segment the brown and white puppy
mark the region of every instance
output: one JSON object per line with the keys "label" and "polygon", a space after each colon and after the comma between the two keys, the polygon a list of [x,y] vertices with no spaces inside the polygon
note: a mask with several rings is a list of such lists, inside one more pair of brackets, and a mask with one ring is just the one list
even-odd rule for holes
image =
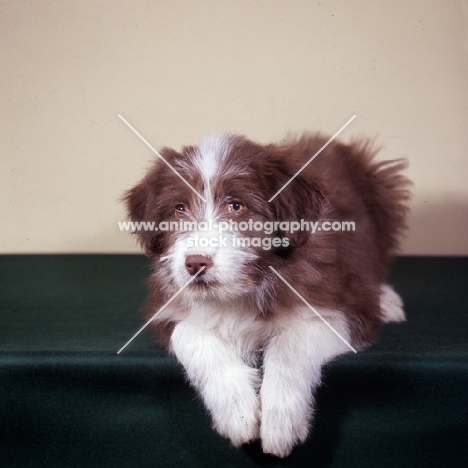
{"label": "brown and white puppy", "polygon": [[[294,446],[306,439],[314,408],[314,393],[320,382],[322,365],[337,355],[375,343],[382,323],[405,320],[401,299],[385,281],[397,246],[397,238],[404,226],[408,182],[401,173],[406,164],[401,161],[376,162],[368,143],[348,145],[333,142],[309,164],[303,167],[327,141],[319,135],[306,135],[292,142],[263,146],[236,135],[208,137],[197,146],[184,147],[180,152],[165,148],[160,152],[170,167],[159,158],[143,180],[125,195],[129,216],[133,222],[144,222],[136,230],[141,245],[154,262],[154,272],[149,279],[149,295],[144,309],[149,319],[172,299],[151,323],[162,345],[177,357],[184,367],[190,382],[200,394],[211,415],[215,429],[237,446],[260,438],[264,452],[283,457],[288,455]],[[185,223],[193,223],[191,229],[175,229]]]}

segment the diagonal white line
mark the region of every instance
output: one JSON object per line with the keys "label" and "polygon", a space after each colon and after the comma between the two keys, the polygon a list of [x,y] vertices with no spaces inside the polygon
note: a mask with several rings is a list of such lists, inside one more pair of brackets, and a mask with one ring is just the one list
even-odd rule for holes
{"label": "diagonal white line", "polygon": [[298,293],[284,277],[271,266],[268,267],[290,288],[309,308],[329,327],[354,353],[357,353],[356,349],[350,344],[347,341],[338,331],[323,318],[317,310],[306,301],[303,296]]}
{"label": "diagonal white line", "polygon": [[283,185],[267,202],[270,202],[283,190],[303,171],[305,167],[323,151],[342,131],[356,118],[356,114],[349,119],[347,123],[340,128],[312,157],[290,178],[288,182]]}
{"label": "diagonal white line", "polygon": [[195,190],[192,186],[173,166],[150,144],[121,114],[118,114],[118,117],[138,136],[157,156],[177,175],[196,195],[206,203],[206,199]]}
{"label": "diagonal white line", "polygon": [[182,288],[177,291],[177,293],[172,296],[170,300],[163,305],[145,324],[144,326],[139,329],[137,333],[135,333],[131,339],[116,353],[119,354],[149,325],[168,305],[188,286],[204,269],[205,267],[204,265],[195,275],[191,277],[189,281],[182,286]]}

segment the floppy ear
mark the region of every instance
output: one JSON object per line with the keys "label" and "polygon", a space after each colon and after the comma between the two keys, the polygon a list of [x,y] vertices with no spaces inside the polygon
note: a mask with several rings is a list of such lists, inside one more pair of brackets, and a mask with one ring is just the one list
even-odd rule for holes
{"label": "floppy ear", "polygon": [[[131,221],[135,223],[150,221],[148,214],[148,207],[150,204],[152,196],[149,189],[149,183],[146,176],[141,182],[125,193],[123,200],[126,205],[128,215]],[[152,246],[152,240],[154,232],[144,228],[141,224],[140,226],[135,226],[135,230],[133,233],[137,235],[140,244],[148,256],[154,256],[154,252]]]}
{"label": "floppy ear", "polygon": [[127,208],[127,212],[130,219],[134,222],[143,221],[145,218],[146,208],[148,201],[149,196],[149,192],[146,185],[147,185],[145,180],[144,180],[138,184],[131,189],[126,192],[123,199],[126,204]]}
{"label": "floppy ear", "polygon": [[[140,244],[148,257],[154,257],[160,254],[164,249],[167,238],[164,232],[151,229],[159,224],[160,221],[169,219],[173,212],[175,195],[177,193],[175,188],[172,173],[162,161],[158,158],[142,180],[136,185],[124,194],[123,200],[126,205],[129,218],[135,223],[146,223],[138,225],[133,233],[137,235]],[[164,159],[173,164],[175,160],[181,157],[179,153],[169,148],[163,148],[160,152]]]}
{"label": "floppy ear", "polygon": [[[281,148],[267,154],[268,179],[270,190],[269,203],[276,221],[295,221],[300,223],[301,220],[310,221],[318,220],[322,217],[325,207],[325,194],[320,179],[312,168],[307,166],[299,172],[307,160],[303,158],[301,153],[292,148]],[[310,236],[308,230],[300,230],[293,232],[283,232],[282,236],[289,237],[289,244],[293,247],[299,247],[305,244]]]}

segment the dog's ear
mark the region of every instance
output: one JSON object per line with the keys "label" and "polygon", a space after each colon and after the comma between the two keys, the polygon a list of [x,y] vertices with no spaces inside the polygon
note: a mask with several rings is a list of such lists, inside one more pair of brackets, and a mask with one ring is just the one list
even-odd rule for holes
{"label": "dog's ear", "polygon": [[180,182],[167,164],[174,166],[181,157],[180,153],[170,148],[162,148],[160,154],[164,159],[164,163],[159,157],[142,180],[124,194],[123,199],[127,209],[127,213],[132,223],[141,223],[135,227],[134,232],[137,236],[139,242],[148,257],[154,257],[161,254],[167,241],[167,236],[164,232],[153,229],[162,221],[170,219],[174,211],[174,203],[178,197],[177,186]]}
{"label": "dog's ear", "polygon": [[142,221],[146,219],[147,203],[148,205],[150,194],[147,185],[147,181],[144,179],[139,183],[131,189],[126,192],[122,200],[126,203],[128,217],[129,217],[131,221],[136,222]]}
{"label": "dog's ear", "polygon": [[[145,177],[142,181],[129,190],[124,195],[123,200],[126,205],[129,219],[134,223],[142,223],[150,221],[149,216],[149,209],[153,196],[151,192],[148,177]],[[152,240],[154,232],[148,230],[148,228],[141,224],[134,224],[134,229],[133,233],[137,235],[139,243],[144,250],[147,256],[154,256],[155,253],[152,247]]]}
{"label": "dog's ear", "polygon": [[[168,184],[168,171],[166,165],[159,159],[156,160],[143,179],[136,185],[124,194],[123,201],[126,205],[128,217],[133,223],[137,223],[133,232],[137,237],[139,242],[147,256],[152,257],[156,256],[161,253],[163,246],[164,234],[152,228],[156,226],[161,221],[167,218],[173,209],[171,202],[171,197],[165,196]],[[175,151],[168,148],[163,148],[160,152],[166,160],[170,160],[178,154]]]}
{"label": "dog's ear", "polygon": [[[325,207],[325,190],[319,177],[310,165],[303,167],[307,161],[295,147],[266,147],[264,159],[265,174],[267,178],[270,194],[268,198],[275,221],[301,222],[301,220],[314,221],[322,217]],[[305,244],[310,236],[308,230],[300,230],[293,232],[283,232],[282,235],[289,238],[289,245],[293,247],[299,247]]]}

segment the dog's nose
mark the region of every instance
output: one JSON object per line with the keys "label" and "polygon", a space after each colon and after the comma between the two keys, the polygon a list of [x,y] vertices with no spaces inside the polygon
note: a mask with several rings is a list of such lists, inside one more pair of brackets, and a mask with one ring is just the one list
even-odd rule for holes
{"label": "dog's nose", "polygon": [[212,258],[210,256],[196,255],[189,255],[185,261],[185,265],[190,275],[194,275],[198,273],[202,269],[199,275],[203,275],[213,264]]}

